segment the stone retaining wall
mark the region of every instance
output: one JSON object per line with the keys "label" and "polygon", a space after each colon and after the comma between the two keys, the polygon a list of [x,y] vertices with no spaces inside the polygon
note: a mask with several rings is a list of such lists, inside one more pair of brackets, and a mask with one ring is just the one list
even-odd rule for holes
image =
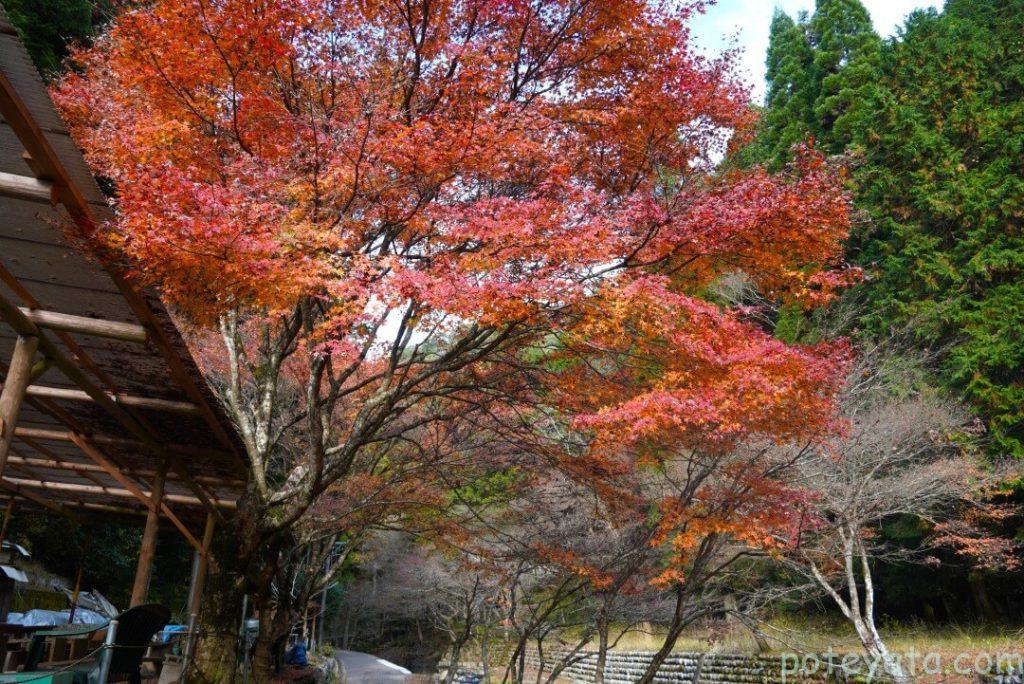
{"label": "stone retaining wall", "polygon": [[[658,684],[782,684],[782,663],[779,657],[765,657],[735,654],[689,653],[674,653],[667,657],[654,680]],[[640,678],[650,662],[654,652],[609,652],[606,657],[605,684],[633,684]],[[593,683],[597,656],[596,652],[582,652],[576,656],[580,659],[562,672],[562,678],[577,684],[589,684]],[[817,674],[796,679],[792,676],[786,677],[785,682],[823,683],[832,681],[823,670]],[[561,654],[546,654],[546,670],[550,671],[552,661],[559,663]],[[537,654],[533,653],[526,659],[530,667],[539,669],[540,663]]]}

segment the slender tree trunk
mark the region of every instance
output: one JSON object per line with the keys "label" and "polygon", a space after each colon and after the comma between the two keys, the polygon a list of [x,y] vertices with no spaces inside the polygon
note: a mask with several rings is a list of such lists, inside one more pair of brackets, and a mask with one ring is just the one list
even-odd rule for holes
{"label": "slender tree trunk", "polygon": [[609,623],[607,612],[602,608],[597,619],[598,647],[597,659],[595,665],[594,684],[604,684],[605,678],[605,669],[608,649]]}
{"label": "slender tree trunk", "polygon": [[[830,596],[854,627],[871,665],[880,666],[881,674],[900,684],[907,682],[908,678],[898,659],[892,656],[881,637],[875,624],[874,611],[875,596],[873,578],[867,553],[857,534],[857,529],[849,525],[847,530],[840,532],[843,543],[844,578],[849,601],[845,600],[813,563],[810,567],[812,575]],[[857,573],[858,564],[860,571],[859,583]],[[860,584],[863,584],[863,599],[861,593]]]}
{"label": "slender tree trunk", "polygon": [[535,680],[536,684],[541,684],[546,667],[543,643],[544,636],[539,634],[536,638],[538,657],[538,669]]}
{"label": "slender tree trunk", "polygon": [[975,608],[979,616],[986,622],[992,622],[998,619],[997,612],[992,601],[991,601],[983,575],[978,572],[970,572],[967,578]]}
{"label": "slender tree trunk", "polygon": [[485,617],[484,625],[482,625],[481,652],[483,683],[490,684],[489,646],[489,627]]}
{"label": "slender tree trunk", "polygon": [[672,650],[686,625],[685,612],[685,605],[686,593],[682,587],[676,587],[676,602],[671,623],[667,634],[660,649],[656,652],[643,675],[637,680],[636,684],[651,684],[665,660]]}
{"label": "slender tree trunk", "polygon": [[453,684],[456,676],[461,655],[461,643],[453,644],[448,670],[445,680],[446,684]]}

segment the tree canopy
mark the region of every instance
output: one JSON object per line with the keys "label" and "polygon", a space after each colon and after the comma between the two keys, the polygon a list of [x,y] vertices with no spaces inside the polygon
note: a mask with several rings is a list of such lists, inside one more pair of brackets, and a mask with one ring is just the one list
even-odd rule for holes
{"label": "tree canopy", "polygon": [[777,166],[792,158],[789,147],[803,134],[830,152],[850,154],[855,204],[864,213],[847,248],[848,258],[864,267],[868,278],[857,292],[867,303],[861,326],[879,336],[891,329],[909,327],[924,347],[944,351],[945,365],[938,381],[964,395],[987,420],[996,452],[1024,454],[1024,353],[1020,340],[1024,312],[1021,267],[1024,256],[1020,209],[1024,195],[1022,164],[1022,94],[1024,7],[1020,2],[950,0],[943,11],[929,10],[912,13],[899,35],[883,44],[873,32],[866,12],[858,0],[820,1],[812,18],[796,25],[777,16],[768,53],[769,91],[760,140],[747,155]]}
{"label": "tree canopy", "polygon": [[[410,511],[442,508],[467,452],[499,471],[508,457],[528,476],[546,463],[602,492],[622,492],[613,481],[675,454],[719,463],[747,440],[816,439],[834,426],[833,399],[845,356],[840,347],[786,345],[747,320],[744,312],[705,300],[708,285],[737,269],[769,295],[806,307],[824,302],[851,277],[841,257],[850,217],[841,171],[809,151],[781,174],[758,169],[718,174],[714,160],[747,140],[755,118],[729,61],[701,58],[688,44],[687,20],[701,3],[662,4],[638,0],[360,2],[313,0],[158,0],[124,10],[54,90],[55,99],[96,171],[111,180],[116,192],[117,220],[80,235],[161,293],[196,330],[205,360],[243,437],[253,473],[214,568],[223,579],[206,619],[237,620],[231,598],[253,593],[261,616],[256,662],[269,667],[269,652],[323,575],[319,564],[337,533],[355,540],[365,528]],[[659,515],[660,582],[681,587],[712,539],[727,532],[766,545],[796,511],[784,503],[793,493],[770,483],[770,472],[735,464],[728,467],[729,504],[710,511],[690,495],[649,499],[642,515]],[[233,643],[223,639],[207,649],[213,669],[231,667]],[[305,589],[273,599],[272,586],[300,586]]]}

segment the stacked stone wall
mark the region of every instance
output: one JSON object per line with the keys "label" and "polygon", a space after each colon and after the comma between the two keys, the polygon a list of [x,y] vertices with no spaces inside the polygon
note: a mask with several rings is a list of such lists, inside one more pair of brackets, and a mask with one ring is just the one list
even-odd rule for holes
{"label": "stacked stone wall", "polygon": [[[792,675],[784,676],[781,657],[757,656],[739,654],[686,652],[671,654],[664,662],[654,680],[656,684],[820,684],[841,681],[841,677],[829,676],[827,667],[822,667],[818,673],[798,676]],[[604,679],[607,684],[634,684],[644,673],[654,653],[641,651],[627,652],[614,651],[607,654]],[[590,684],[594,682],[597,654],[593,652],[581,652],[570,666],[563,670],[561,678],[576,684]],[[545,670],[550,671],[552,662],[560,662],[562,654],[545,654],[546,665]],[[536,670],[540,667],[540,661],[535,653],[527,658],[528,665]]]}

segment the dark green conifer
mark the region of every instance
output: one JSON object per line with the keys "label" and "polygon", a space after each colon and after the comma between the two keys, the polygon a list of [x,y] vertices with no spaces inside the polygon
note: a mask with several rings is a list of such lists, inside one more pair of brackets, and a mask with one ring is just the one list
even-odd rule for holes
{"label": "dark green conifer", "polygon": [[789,158],[792,146],[806,141],[810,137],[813,123],[813,97],[811,75],[813,56],[803,20],[798,23],[781,10],[777,10],[771,23],[766,66],[767,89],[760,140],[761,160],[773,168],[781,167]]}
{"label": "dark green conifer", "polygon": [[873,28],[870,16],[860,0],[817,0],[815,11],[810,21],[809,30],[813,51],[813,63],[810,88],[813,94],[813,130],[821,148],[834,153],[841,152],[851,139],[860,111],[879,77],[882,42]]}

